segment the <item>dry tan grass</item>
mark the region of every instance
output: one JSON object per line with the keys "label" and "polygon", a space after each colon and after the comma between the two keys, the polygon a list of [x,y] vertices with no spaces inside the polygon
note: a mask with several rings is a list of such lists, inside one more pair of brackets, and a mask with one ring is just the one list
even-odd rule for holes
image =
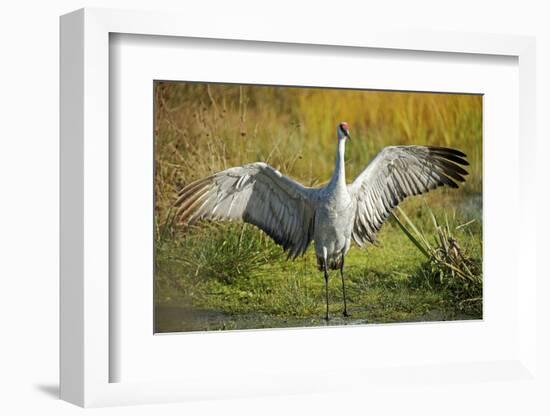
{"label": "dry tan grass", "polygon": [[255,161],[266,161],[287,174],[308,185],[321,184],[329,178],[334,165],[335,129],[338,122],[345,120],[350,124],[353,139],[347,150],[347,173],[350,180],[358,174],[383,146],[399,144],[424,144],[456,147],[466,152],[470,163],[468,180],[460,192],[481,192],[482,146],[482,97],[477,95],[416,93],[306,88],[290,88],[170,82],[157,82],[155,86],[156,101],[155,146],[156,170],[155,185],[157,218],[162,224],[178,190],[191,180],[232,166]]}

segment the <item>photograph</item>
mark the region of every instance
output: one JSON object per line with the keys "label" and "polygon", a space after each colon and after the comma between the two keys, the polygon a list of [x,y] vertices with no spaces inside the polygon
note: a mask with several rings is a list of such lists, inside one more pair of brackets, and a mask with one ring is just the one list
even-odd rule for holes
{"label": "photograph", "polygon": [[310,86],[260,85],[158,80],[153,82],[154,106],[154,333],[165,333],[432,322],[483,319],[483,150],[483,94],[325,88]]}

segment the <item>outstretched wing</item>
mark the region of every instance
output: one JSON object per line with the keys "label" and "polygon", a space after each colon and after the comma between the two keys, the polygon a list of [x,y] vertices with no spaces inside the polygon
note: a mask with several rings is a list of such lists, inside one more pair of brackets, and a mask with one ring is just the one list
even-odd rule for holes
{"label": "outstretched wing", "polygon": [[304,253],[313,236],[314,202],[317,190],[305,187],[293,180],[283,175],[279,171],[264,163],[253,163],[247,165],[231,168],[191,183],[181,190],[179,197],[175,204],[177,208],[177,219],[185,223],[191,223],[199,219],[218,220],[242,220],[256,226],[265,232],[293,258]]}
{"label": "outstretched wing", "polygon": [[352,184],[348,185],[348,191],[352,197],[356,199],[357,205],[352,236],[355,242],[360,246],[368,242],[374,243],[377,233],[395,206],[409,196],[421,194],[444,185],[454,188],[458,187],[457,182],[464,182],[467,172],[459,165],[468,165],[465,154],[455,149],[441,147],[419,146],[393,146],[384,148],[355,180]]}

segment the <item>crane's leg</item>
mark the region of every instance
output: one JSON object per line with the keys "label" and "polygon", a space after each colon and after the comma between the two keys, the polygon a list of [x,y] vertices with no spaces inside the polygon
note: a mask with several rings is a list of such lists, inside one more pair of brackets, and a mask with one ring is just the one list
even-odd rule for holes
{"label": "crane's leg", "polygon": [[328,287],[328,278],[327,263],[325,260],[324,265],[324,271],[325,283],[326,311],[325,319],[328,323],[329,319],[329,306]]}
{"label": "crane's leg", "polygon": [[342,281],[343,297],[344,303],[344,307],[343,316],[347,317],[351,316],[347,311],[346,291],[345,287],[344,272],[343,274],[344,264],[344,258],[342,258],[342,260],[340,268],[340,272]]}

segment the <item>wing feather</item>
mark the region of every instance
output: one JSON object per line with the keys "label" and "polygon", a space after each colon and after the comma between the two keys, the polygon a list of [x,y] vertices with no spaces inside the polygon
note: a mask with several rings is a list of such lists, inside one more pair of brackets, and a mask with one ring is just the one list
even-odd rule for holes
{"label": "wing feather", "polygon": [[468,173],[462,166],[468,165],[465,154],[457,149],[429,146],[391,146],[383,149],[370,163],[348,188],[348,192],[357,201],[352,237],[360,247],[367,242],[375,243],[377,233],[394,208],[407,197],[424,193],[441,186],[458,187],[457,182],[464,182],[465,177]]}
{"label": "wing feather", "polygon": [[199,220],[241,220],[256,226],[265,232],[293,258],[304,253],[313,237],[314,212],[318,189],[305,187],[264,163],[254,163],[228,169],[190,183],[181,190],[175,203],[178,221],[189,224]]}

